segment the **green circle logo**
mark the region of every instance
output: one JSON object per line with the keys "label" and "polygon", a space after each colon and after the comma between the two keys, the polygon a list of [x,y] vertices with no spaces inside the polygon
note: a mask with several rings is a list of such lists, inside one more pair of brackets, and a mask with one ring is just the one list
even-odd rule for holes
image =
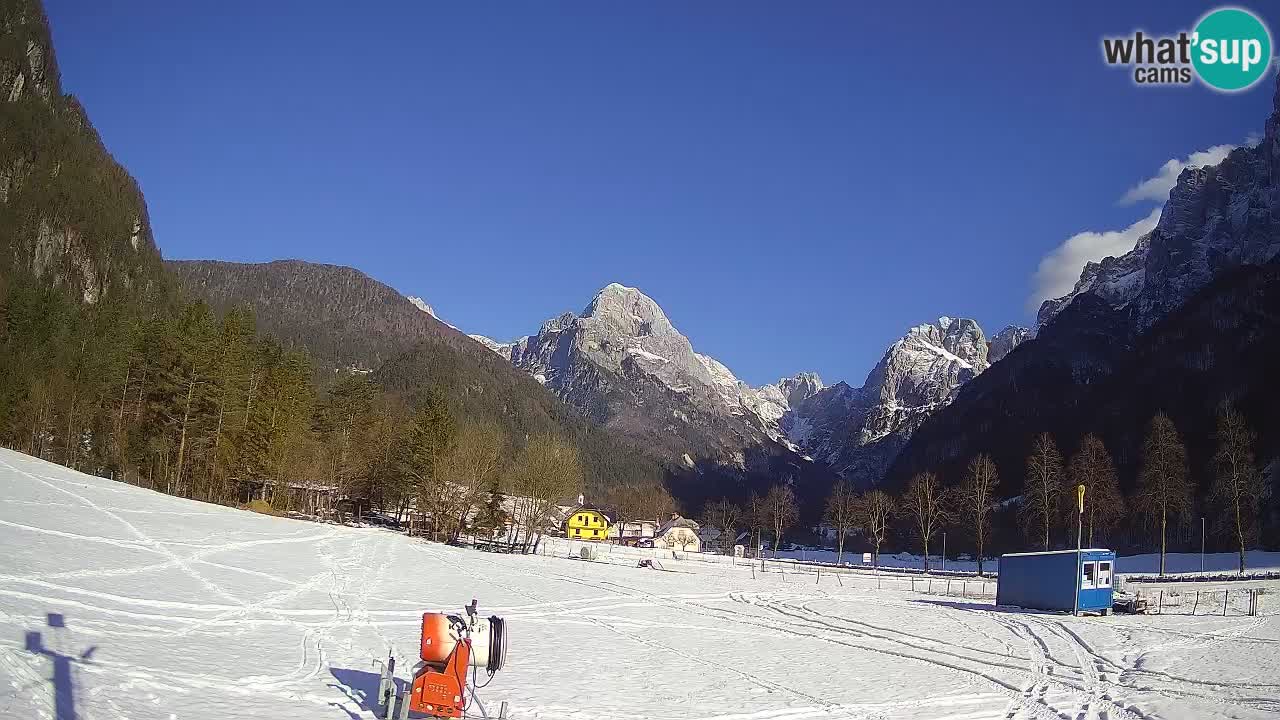
{"label": "green circle logo", "polygon": [[1215,89],[1230,92],[1245,90],[1262,78],[1270,64],[1272,48],[1270,35],[1264,24],[1250,12],[1236,8],[1220,8],[1204,16],[1194,28],[1192,62],[1201,80]]}

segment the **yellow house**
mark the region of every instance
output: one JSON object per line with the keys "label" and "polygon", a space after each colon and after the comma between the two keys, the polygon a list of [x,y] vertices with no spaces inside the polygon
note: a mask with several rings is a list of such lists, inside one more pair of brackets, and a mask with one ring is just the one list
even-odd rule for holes
{"label": "yellow house", "polygon": [[586,507],[580,507],[571,512],[566,521],[566,537],[570,539],[593,540],[603,541],[608,537],[609,523],[609,518],[600,511]]}

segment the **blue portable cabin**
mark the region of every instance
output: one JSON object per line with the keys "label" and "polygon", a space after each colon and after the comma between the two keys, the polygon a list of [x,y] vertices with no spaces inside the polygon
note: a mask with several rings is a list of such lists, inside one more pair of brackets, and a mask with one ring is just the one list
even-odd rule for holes
{"label": "blue portable cabin", "polygon": [[1084,549],[1079,552],[1079,565],[1076,550],[1004,554],[1000,559],[997,582],[997,605],[1056,611],[1071,611],[1075,609],[1076,583],[1079,576],[1079,610],[1109,614],[1112,608],[1115,567],[1115,552],[1107,549]]}

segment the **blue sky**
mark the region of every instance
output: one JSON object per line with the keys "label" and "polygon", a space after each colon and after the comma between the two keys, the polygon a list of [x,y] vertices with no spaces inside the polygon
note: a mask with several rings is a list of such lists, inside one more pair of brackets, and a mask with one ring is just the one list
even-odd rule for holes
{"label": "blue sky", "polygon": [[[583,308],[596,290],[613,281],[639,287],[658,301],[698,350],[714,355],[753,385],[806,369],[859,384],[890,342],[912,325],[942,315],[975,317],[990,334],[1009,323],[1028,324],[1039,262],[1073,235],[1127,229],[1157,209],[1159,189],[1129,204],[1120,200],[1169,161],[1260,133],[1271,106],[1270,81],[1230,97],[1200,87],[1140,88],[1101,60],[1100,37],[1142,29],[1166,34],[1191,27],[1204,4],[897,3],[605,2],[552,3],[299,1],[191,3],[46,0],[65,88],[81,98],[111,151],[140,180],[165,257],[262,261],[288,257],[350,265],[432,304],[441,317],[465,330],[504,339],[532,332],[549,316]],[[1128,242],[1128,236],[1084,236],[1059,255],[1069,265],[1091,249]]]}

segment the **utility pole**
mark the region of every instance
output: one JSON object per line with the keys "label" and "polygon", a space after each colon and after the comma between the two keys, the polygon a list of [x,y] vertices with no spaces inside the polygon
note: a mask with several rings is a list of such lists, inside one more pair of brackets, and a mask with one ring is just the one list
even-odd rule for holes
{"label": "utility pole", "polygon": [[1200,570],[1203,575],[1205,572],[1205,519],[1202,515],[1202,526],[1201,549],[1201,564]]}
{"label": "utility pole", "polygon": [[942,567],[944,574],[946,571],[947,554],[946,549],[946,539],[947,535],[945,531],[943,531],[942,536],[943,543],[942,556]]}
{"label": "utility pole", "polygon": [[1078,524],[1077,543],[1076,569],[1075,576],[1075,591],[1073,601],[1073,615],[1078,616],[1079,612],[1079,593],[1081,589],[1081,579],[1082,565],[1081,561],[1082,531],[1082,524],[1084,505],[1085,485],[1078,483],[1077,489]]}

